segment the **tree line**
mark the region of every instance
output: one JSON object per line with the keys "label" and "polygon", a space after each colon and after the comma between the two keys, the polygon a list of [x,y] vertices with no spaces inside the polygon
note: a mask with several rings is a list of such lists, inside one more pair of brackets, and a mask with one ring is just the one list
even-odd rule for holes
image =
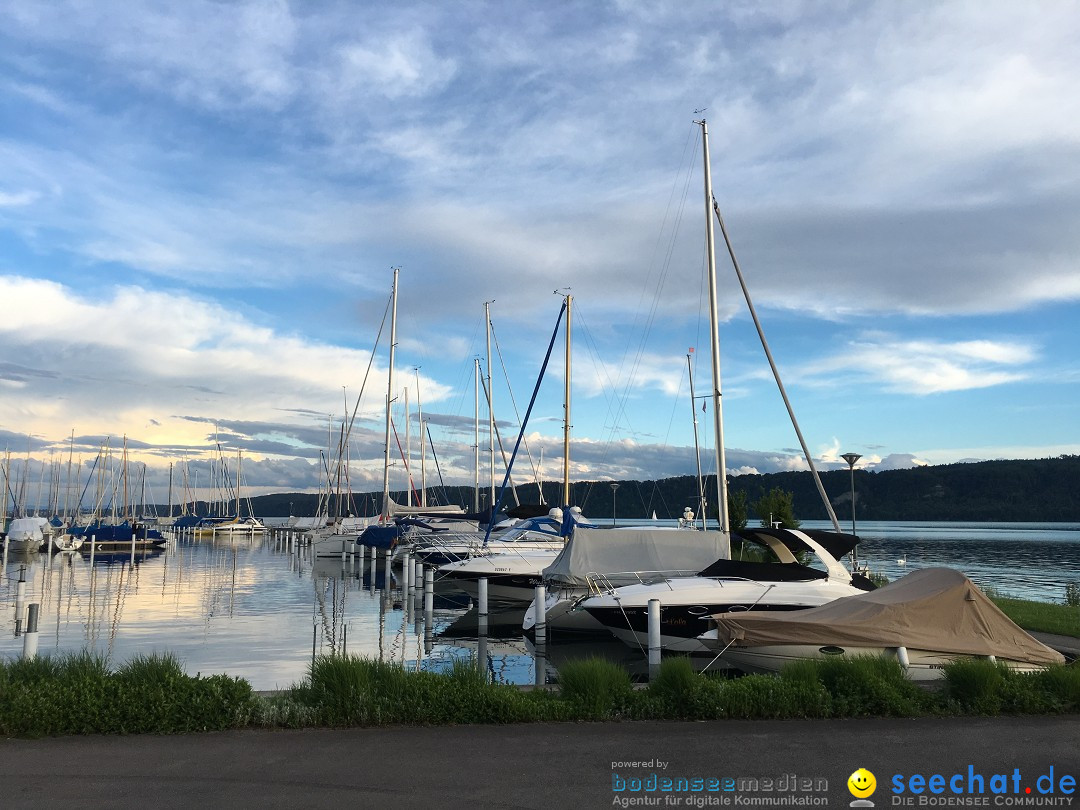
{"label": "tree line", "polygon": [[[854,483],[856,520],[996,521],[1041,521],[1056,522],[1080,520],[1080,455],[1066,455],[1048,459],[983,461],[880,471],[840,469],[819,473],[824,489],[843,528],[851,519],[852,487]],[[685,508],[700,509],[696,477],[682,476],[658,480],[582,481],[571,483],[571,504],[578,506],[593,521],[659,518],[670,519],[682,517]],[[750,524],[758,523],[757,505],[773,503],[774,491],[790,497],[791,517],[798,520],[826,520],[828,516],[809,471],[729,476],[730,503],[744,507]],[[284,493],[251,498],[254,513],[261,516],[314,515],[320,499],[314,494]],[[429,491],[428,503],[452,503],[471,509],[475,496],[472,487],[449,487]],[[343,501],[340,511],[360,515],[378,514],[381,494],[363,492]],[[563,499],[561,482],[542,482],[543,504],[559,505]],[[716,514],[716,477],[704,481],[708,515]],[[538,485],[518,486],[522,503],[540,504]],[[399,503],[406,503],[406,493],[396,490],[391,496]],[[507,493],[503,506],[515,506],[515,500]],[[484,492],[481,506],[485,509],[488,495]]]}

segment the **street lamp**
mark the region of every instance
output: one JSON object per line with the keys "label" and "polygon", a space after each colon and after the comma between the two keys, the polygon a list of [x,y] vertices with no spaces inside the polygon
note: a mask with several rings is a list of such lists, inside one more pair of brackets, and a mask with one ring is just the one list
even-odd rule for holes
{"label": "street lamp", "polygon": [[615,482],[611,482],[610,484],[612,491],[612,501],[613,505],[612,514],[612,522],[613,528],[616,524],[615,495],[618,488],[619,484]]}
{"label": "street lamp", "polygon": [[[851,493],[851,511],[852,535],[856,535],[855,506],[855,496],[853,472],[855,463],[861,458],[861,455],[856,453],[846,453],[841,456],[849,466]],[[857,552],[855,546],[851,551],[853,567],[857,568]]]}

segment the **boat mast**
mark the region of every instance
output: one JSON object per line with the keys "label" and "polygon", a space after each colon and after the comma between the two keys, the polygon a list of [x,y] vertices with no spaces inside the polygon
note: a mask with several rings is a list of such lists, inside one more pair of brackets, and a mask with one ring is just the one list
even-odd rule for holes
{"label": "boat mast", "polygon": [[242,452],[239,448],[237,452],[238,458],[237,462],[236,485],[236,516],[238,522],[241,516],[241,483],[242,457]]}
{"label": "boat mast", "polygon": [[8,472],[10,465],[10,449],[6,449],[5,456],[5,461],[3,467],[3,489],[0,495],[0,532],[6,531],[7,512],[8,490],[9,483]]}
{"label": "boat mast", "polygon": [[571,424],[570,420],[571,390],[571,312],[572,296],[568,293],[565,297],[566,311],[564,381],[564,414],[563,459],[563,506],[570,506],[570,436]]}
{"label": "boat mast", "polygon": [[687,355],[689,384],[694,436],[694,442],[697,476],[697,481],[699,500],[699,507],[703,528],[707,528],[706,513],[706,501],[702,477],[700,450],[698,431],[698,422],[696,414],[696,400],[694,390],[693,367],[692,361],[693,355],[692,347]]}
{"label": "boat mast", "polygon": [[479,432],[479,403],[480,371],[479,358],[475,356],[474,361],[474,500],[473,509],[474,513],[479,513]]}
{"label": "boat mast", "polygon": [[726,477],[726,458],[723,432],[718,321],[717,289],[714,239],[711,172],[707,125],[706,119],[697,122],[701,127],[702,131],[706,225],[706,244],[708,267],[711,340],[711,354],[714,414],[715,454],[720,530],[730,531],[729,520],[728,495]]}
{"label": "boat mast", "polygon": [[413,506],[413,483],[411,469],[412,456],[411,437],[411,417],[409,401],[409,388],[405,385],[404,392],[404,407],[405,429],[406,434],[404,463],[408,484],[406,494],[406,506]]}
{"label": "boat mast", "polygon": [[490,501],[490,506],[493,510],[495,506],[495,429],[493,409],[493,399],[491,365],[491,335],[490,302],[484,302],[486,342],[486,395],[488,415],[489,449]]}
{"label": "boat mast", "polygon": [[427,507],[426,488],[426,447],[424,438],[425,431],[422,413],[422,406],[419,381],[419,367],[414,367],[414,375],[416,380],[417,402],[418,420],[420,439],[421,488],[420,493],[420,507]]}
{"label": "boat mast", "polygon": [[396,341],[396,322],[398,282],[399,268],[395,267],[393,275],[391,314],[391,329],[389,355],[388,380],[386,401],[384,458],[383,495],[382,515],[384,519],[389,516],[389,477],[390,455],[391,417],[391,408],[393,385],[393,375]]}

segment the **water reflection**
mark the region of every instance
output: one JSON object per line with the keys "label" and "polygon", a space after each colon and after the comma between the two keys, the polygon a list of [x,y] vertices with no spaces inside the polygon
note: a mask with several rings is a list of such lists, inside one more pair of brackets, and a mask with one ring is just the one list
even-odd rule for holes
{"label": "water reflection", "polygon": [[[25,604],[39,603],[39,654],[87,650],[110,656],[116,666],[138,654],[171,651],[191,674],[225,672],[246,678],[258,689],[284,688],[303,678],[314,655],[349,652],[395,661],[410,669],[446,670],[459,660],[477,660],[493,682],[549,684],[568,659],[602,655],[643,678],[647,672],[647,654],[609,638],[579,642],[554,635],[541,650],[521,634],[522,611],[492,611],[483,623],[466,596],[435,580],[426,596],[423,579],[389,567],[386,557],[311,558],[307,550],[273,534],[262,537],[179,538],[163,550],[107,553],[17,554],[9,550],[3,559],[0,583],[0,655],[12,659],[22,652],[22,639],[16,635],[18,579],[24,578]],[[981,585],[1029,598],[1061,602],[1066,582],[1080,580],[1080,527],[1040,524],[866,524],[858,527],[864,540],[859,554],[891,579],[932,564],[962,569]]]}

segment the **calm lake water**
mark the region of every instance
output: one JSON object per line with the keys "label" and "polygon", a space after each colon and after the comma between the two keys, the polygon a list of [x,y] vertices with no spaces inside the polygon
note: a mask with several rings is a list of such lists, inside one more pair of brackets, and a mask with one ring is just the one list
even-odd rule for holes
{"label": "calm lake water", "polygon": [[[349,652],[398,661],[408,668],[439,670],[481,654],[494,680],[513,684],[550,680],[562,660],[600,653],[633,669],[648,669],[642,654],[618,642],[550,643],[538,666],[532,645],[520,633],[521,612],[493,615],[486,638],[477,639],[475,613],[461,597],[438,586],[431,615],[424,616],[422,592],[401,592],[399,570],[392,572],[387,583],[384,566],[342,565],[340,559],[311,559],[306,549],[290,549],[285,541],[269,535],[252,539],[179,539],[158,553],[90,557],[83,554],[7,556],[0,585],[0,656],[9,659],[20,656],[24,639],[15,636],[17,580],[25,577],[26,603],[40,603],[38,654],[92,650],[109,656],[116,666],[139,654],[168,651],[176,654],[190,674],[226,673],[245,678],[258,690],[285,688],[304,678],[313,653]],[[1010,523],[957,524],[951,523],[858,523],[860,557],[892,580],[918,568],[942,565],[962,570],[981,586],[1039,601],[1062,602],[1066,583],[1080,581],[1080,524]],[[806,528],[828,528],[824,523],[805,522]]]}

